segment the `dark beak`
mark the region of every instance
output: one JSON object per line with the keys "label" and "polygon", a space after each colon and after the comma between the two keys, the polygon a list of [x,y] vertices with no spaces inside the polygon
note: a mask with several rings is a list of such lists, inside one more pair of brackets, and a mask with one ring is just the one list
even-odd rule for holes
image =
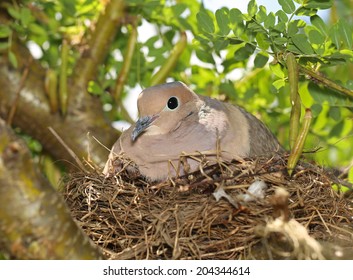
{"label": "dark beak", "polygon": [[146,130],[158,117],[158,115],[155,115],[151,116],[146,116],[138,119],[138,120],[135,125],[135,127],[132,132],[131,136],[131,140],[134,142],[138,136]]}

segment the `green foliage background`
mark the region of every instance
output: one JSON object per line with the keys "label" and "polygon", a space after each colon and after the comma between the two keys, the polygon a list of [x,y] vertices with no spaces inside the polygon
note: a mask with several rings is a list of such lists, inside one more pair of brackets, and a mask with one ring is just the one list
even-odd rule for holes
{"label": "green foliage background", "polygon": [[[110,122],[128,117],[121,111],[122,104],[116,104],[111,94],[124,62],[124,55],[127,51],[129,38],[135,21],[140,26],[146,22],[157,31],[145,42],[137,41],[127,78],[123,88],[123,97],[137,85],[149,87],[154,74],[170,59],[173,48],[180,40],[182,32],[187,32],[188,42],[172,71],[168,73],[169,79],[181,80],[192,87],[197,93],[216,97],[241,105],[264,121],[277,136],[282,144],[288,149],[289,120],[291,107],[289,95],[288,74],[285,66],[286,54],[292,52],[300,65],[315,72],[319,71],[331,81],[353,91],[353,57],[352,44],[353,8],[350,1],[315,0],[279,0],[282,10],[270,12],[263,6],[258,6],[255,0],[249,0],[247,14],[235,8],[221,8],[214,13],[206,9],[199,0],[188,0],[170,1],[164,0],[126,0],[126,10],[127,16],[111,47],[110,54],[103,65],[99,65],[99,75],[89,83],[88,91],[101,99],[104,104],[112,104],[113,109],[106,112]],[[67,40],[70,46],[68,68],[69,76],[76,60],[86,43],[84,35],[92,28],[99,14],[104,8],[106,1],[100,0],[51,1],[37,0],[35,1],[22,1],[22,5],[12,5],[3,3],[14,20],[11,25],[0,24],[0,51],[7,52],[11,63],[16,67],[16,58],[9,48],[15,33],[27,44],[37,44],[42,51],[41,62],[46,68],[59,72],[61,63],[60,53],[63,40]],[[319,164],[335,166],[348,166],[353,158],[353,99],[345,94],[335,91],[307,75],[301,73],[299,87],[302,109],[311,108],[314,117],[305,148],[306,152],[320,148],[316,153],[310,154]],[[331,9],[329,22],[325,22],[316,14],[319,9]],[[193,64],[194,56],[203,63]]]}

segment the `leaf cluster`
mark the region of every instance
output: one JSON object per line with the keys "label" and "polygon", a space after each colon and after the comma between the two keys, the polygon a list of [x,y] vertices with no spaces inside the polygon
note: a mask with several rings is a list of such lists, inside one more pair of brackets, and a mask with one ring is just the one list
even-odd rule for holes
{"label": "leaf cluster", "polygon": [[[299,92],[301,99],[302,109],[311,108],[315,119],[311,129],[312,133],[307,146],[312,148],[317,147],[319,142],[326,141],[324,151],[318,154],[323,155],[320,160],[326,163],[329,154],[339,154],[337,158],[352,158],[352,149],[350,144],[352,136],[352,122],[353,98],[331,88],[333,83],[351,90],[353,76],[346,72],[340,77],[334,75],[335,71],[343,72],[348,67],[352,67],[353,57],[352,25],[348,18],[340,17],[334,23],[329,23],[318,15],[318,10],[329,9],[334,4],[332,0],[277,0],[282,9],[275,12],[268,12],[265,6],[258,6],[255,0],[250,0],[245,14],[236,8],[221,8],[214,13],[202,8],[197,15],[199,33],[196,37],[203,49],[200,59],[205,62],[212,63],[216,60],[222,60],[222,71],[228,73],[240,68],[249,69],[249,73],[244,75],[244,79],[248,79],[245,88],[240,86],[245,82],[239,80],[235,86],[237,92],[232,92],[237,99],[243,95],[244,104],[250,111],[262,108],[253,104],[247,105],[250,98],[273,105],[270,115],[277,116],[280,122],[275,131],[287,130],[288,122],[282,117],[289,105],[289,97],[284,96],[288,90],[288,72],[286,68],[287,53],[292,53],[300,66],[315,72],[319,71],[328,75],[321,74],[322,80],[301,74]],[[269,76],[265,72],[270,74],[270,80],[265,81]],[[332,81],[323,80],[331,77]],[[343,156],[348,151],[349,157]],[[262,82],[262,86],[258,84],[258,80]],[[253,93],[257,88],[257,95]],[[337,145],[343,139],[342,143]]]}

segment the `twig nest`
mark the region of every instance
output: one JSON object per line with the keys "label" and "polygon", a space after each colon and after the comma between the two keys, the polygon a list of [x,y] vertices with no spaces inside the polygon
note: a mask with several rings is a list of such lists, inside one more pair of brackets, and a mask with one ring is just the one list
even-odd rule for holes
{"label": "twig nest", "polygon": [[[108,259],[322,259],[353,258],[348,249],[353,246],[353,230],[352,221],[353,207],[352,198],[345,198],[332,190],[331,183],[336,180],[321,168],[313,165],[303,164],[298,166],[294,177],[289,177],[286,172],[286,158],[277,156],[270,158],[249,159],[231,162],[220,162],[210,165],[204,164],[197,172],[155,184],[147,181],[136,172],[132,177],[128,160],[122,163],[123,168],[114,176],[106,178],[98,173],[72,174],[66,186],[65,197],[74,217],[94,242],[101,247]],[[274,193],[279,186],[287,194],[285,198]],[[254,187],[254,182],[259,182],[260,186]],[[252,198],[244,200],[244,196]]]}

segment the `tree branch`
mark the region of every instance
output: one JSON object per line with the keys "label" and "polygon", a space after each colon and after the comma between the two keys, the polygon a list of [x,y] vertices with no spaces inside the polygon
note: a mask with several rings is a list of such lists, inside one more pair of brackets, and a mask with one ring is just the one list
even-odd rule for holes
{"label": "tree branch", "polygon": [[61,62],[60,69],[59,90],[59,94],[60,108],[63,115],[65,116],[67,112],[68,102],[69,97],[68,96],[69,93],[67,88],[68,86],[68,79],[67,75],[68,71],[68,65],[69,47],[68,43],[66,39],[63,39],[61,47]]}
{"label": "tree branch", "polygon": [[121,23],[124,11],[124,0],[111,0],[107,5],[102,13],[99,17],[95,28],[91,35],[86,49],[77,63],[75,71],[74,84],[82,88],[86,88],[89,81],[94,79],[94,77],[97,73],[98,65],[102,64],[107,54],[109,47],[115,36],[118,30],[118,27]]}
{"label": "tree branch", "polygon": [[353,91],[342,86],[332,81],[325,77],[321,74],[314,71],[305,67],[299,65],[299,71],[303,73],[318,81],[325,86],[342,94],[347,95],[351,97],[353,97]]}
{"label": "tree branch", "polygon": [[152,76],[150,84],[152,86],[165,82],[166,79],[175,66],[178,60],[185,48],[187,44],[187,37],[185,32],[181,32],[181,34],[180,41],[176,44],[172,50],[168,59],[165,63],[154,76]]}
{"label": "tree branch", "polygon": [[136,47],[137,41],[137,17],[135,21],[135,22],[132,23],[132,27],[130,32],[130,36],[127,44],[126,51],[124,55],[124,58],[123,65],[120,71],[114,88],[113,95],[116,104],[119,105],[121,101],[121,95],[129,73],[134,52]]}
{"label": "tree branch", "polygon": [[286,64],[288,71],[288,77],[290,89],[290,99],[292,108],[291,109],[290,123],[289,138],[290,148],[292,149],[298,136],[300,124],[301,108],[301,102],[300,97],[298,91],[298,80],[299,78],[298,65],[294,55],[291,53],[287,53]]}
{"label": "tree branch", "polygon": [[9,127],[0,118],[0,241],[1,251],[7,253],[11,258],[22,259],[102,259],[102,254],[90,241],[73,220],[63,200],[39,172],[33,163],[29,152],[24,143],[16,137]]}
{"label": "tree branch", "polygon": [[[80,159],[87,157],[87,147],[90,146],[92,158],[93,162],[99,166],[103,166],[108,156],[108,152],[99,144],[94,141],[89,145],[87,137],[88,131],[105,145],[110,148],[118,137],[119,133],[108,124],[103,114],[102,107],[98,99],[86,94],[82,96],[86,97],[79,103],[71,107],[65,119],[58,113],[52,114],[48,99],[45,93],[45,71],[36,60],[33,60],[30,66],[27,77],[19,94],[19,98],[16,102],[16,111],[13,117],[12,124],[19,127],[27,134],[40,141],[44,149],[56,159],[61,161],[70,168],[74,167],[75,163],[70,155],[64,147],[60,145],[55,137],[49,132],[48,127],[51,126],[63,139]],[[13,40],[11,50],[16,56],[19,65],[17,69],[10,68],[7,55],[0,55],[0,117],[7,119],[23,76],[23,72],[29,61],[32,59],[26,47]],[[83,90],[73,86],[69,86],[70,95],[73,96]]]}

